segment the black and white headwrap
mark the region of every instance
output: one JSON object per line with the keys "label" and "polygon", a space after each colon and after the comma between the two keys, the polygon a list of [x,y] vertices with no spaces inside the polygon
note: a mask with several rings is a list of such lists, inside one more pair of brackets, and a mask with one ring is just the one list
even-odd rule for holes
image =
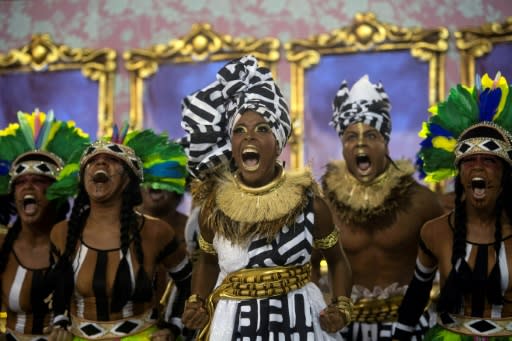
{"label": "black and white headwrap", "polygon": [[373,84],[369,81],[368,74],[362,77],[349,89],[346,81],[343,81],[335,97],[333,104],[333,113],[330,125],[334,126],[340,138],[347,127],[355,123],[363,123],[372,126],[382,134],[386,141],[389,141],[391,130],[391,122],[390,115],[391,105],[388,97],[381,83]]}
{"label": "black and white headwrap", "polygon": [[268,122],[281,150],[283,149],[291,133],[291,122],[287,105],[269,70],[263,67],[259,67],[256,58],[252,56],[245,56],[227,63],[217,74],[216,80],[205,88],[185,97],[182,103],[182,128],[188,133],[181,142],[188,157],[188,169],[194,176],[198,176],[203,171],[214,168],[223,163],[227,163],[231,158],[231,135],[234,124],[243,113],[249,111],[254,111],[262,115],[264,119]]}

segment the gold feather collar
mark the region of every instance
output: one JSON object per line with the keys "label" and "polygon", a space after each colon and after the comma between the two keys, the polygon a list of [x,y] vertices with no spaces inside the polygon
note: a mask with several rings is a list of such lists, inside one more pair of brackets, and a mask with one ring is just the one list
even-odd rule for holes
{"label": "gold feather collar", "polygon": [[229,172],[224,173],[218,180],[215,188],[205,201],[204,208],[208,215],[208,225],[217,233],[236,243],[246,242],[256,236],[266,237],[269,241],[274,238],[277,232],[285,225],[293,224],[297,214],[303,210],[308,201],[306,193],[309,189],[318,194],[317,186],[314,181],[310,170],[303,170],[284,173],[270,184],[258,189],[247,187],[239,183],[235,175]]}
{"label": "gold feather collar", "polygon": [[414,168],[411,162],[407,160],[399,160],[395,162],[397,167],[390,165],[386,171],[370,183],[363,183],[359,181],[348,171],[345,161],[338,161],[328,163],[326,172],[322,179],[322,186],[325,193],[328,198],[335,207],[342,219],[355,223],[363,223],[388,213],[396,209],[403,201],[403,195],[414,181],[412,175],[414,172]]}
{"label": "gold feather collar", "polygon": [[295,209],[302,200],[305,189],[312,185],[313,179],[309,171],[291,173],[293,172],[285,173],[283,170],[282,175],[264,188],[256,189],[249,188],[240,183],[236,177],[231,174],[228,174],[224,183],[218,188],[216,202],[220,210],[231,219],[238,222],[247,223],[255,223],[263,221],[271,221],[279,219],[288,214]]}

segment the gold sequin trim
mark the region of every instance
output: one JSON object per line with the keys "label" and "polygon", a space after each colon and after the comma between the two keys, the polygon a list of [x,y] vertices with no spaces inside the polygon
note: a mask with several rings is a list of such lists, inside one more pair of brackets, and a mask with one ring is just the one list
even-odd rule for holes
{"label": "gold sequin trim", "polygon": [[334,228],[326,237],[314,240],[314,247],[318,249],[328,249],[334,246],[338,243],[339,237],[339,231],[335,226]]}
{"label": "gold sequin trim", "polygon": [[199,234],[198,239],[199,246],[202,251],[209,254],[213,254],[213,255],[217,254],[215,248],[214,248],[212,243],[207,242],[202,236],[203,235]]}
{"label": "gold sequin trim", "polygon": [[333,300],[333,303],[338,309],[345,317],[345,323],[348,324],[352,322],[353,316],[353,308],[354,306],[352,301],[351,298],[344,296],[339,296]]}
{"label": "gold sequin trim", "polygon": [[398,309],[403,298],[402,294],[384,299],[375,299],[363,298],[354,302],[353,319],[354,321],[366,323],[385,322],[389,322],[396,321],[398,314]]}

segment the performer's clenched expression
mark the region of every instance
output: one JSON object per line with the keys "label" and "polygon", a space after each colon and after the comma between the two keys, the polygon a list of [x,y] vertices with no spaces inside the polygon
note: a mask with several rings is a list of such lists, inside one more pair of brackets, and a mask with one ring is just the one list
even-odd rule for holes
{"label": "performer's clenched expression", "polygon": [[361,182],[371,182],[377,177],[385,171],[388,164],[387,153],[388,155],[388,147],[386,141],[378,130],[366,124],[360,123],[356,123],[349,126],[342,135],[343,155],[348,169],[351,174]]}
{"label": "performer's clenched expression", "polygon": [[466,199],[469,204],[476,208],[489,208],[493,209],[497,199],[501,191],[501,181],[503,174],[503,164],[500,158],[491,155],[481,154],[474,154],[463,158],[460,162],[460,179],[464,189]]}
{"label": "performer's clenched expression", "polygon": [[121,160],[108,154],[98,154],[90,159],[85,167],[84,178],[84,186],[91,200],[100,202],[121,197],[122,192],[128,183],[129,179]]}
{"label": "performer's clenched expression", "polygon": [[276,159],[279,154],[278,144],[270,126],[261,115],[253,111],[248,111],[243,114],[235,124],[232,137],[232,151],[235,162],[238,167],[240,176],[242,180],[246,185],[254,187],[262,186],[272,181],[276,175]]}
{"label": "performer's clenched expression", "polygon": [[26,174],[18,177],[14,183],[14,196],[17,213],[22,220],[27,223],[35,223],[42,219],[46,215],[49,202],[45,195],[46,190],[54,181],[54,180],[46,176],[34,174]]}

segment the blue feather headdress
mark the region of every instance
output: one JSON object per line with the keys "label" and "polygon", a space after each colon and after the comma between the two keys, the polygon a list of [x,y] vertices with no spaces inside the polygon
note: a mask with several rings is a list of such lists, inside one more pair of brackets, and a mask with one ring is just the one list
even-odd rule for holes
{"label": "blue feather headdress", "polygon": [[[447,100],[439,103],[430,108],[432,115],[427,122],[423,122],[423,128],[419,135],[424,139],[421,143],[421,148],[418,154],[417,164],[420,175],[428,182],[437,182],[456,175],[458,163],[463,157],[473,154],[490,154],[501,158],[512,166],[512,145],[510,132],[512,128],[512,95],[506,79],[499,72],[493,80],[486,74],[482,77],[477,76],[474,87],[469,88],[459,84],[451,89]],[[483,127],[493,130],[499,138],[484,136],[466,138],[469,132]]]}
{"label": "blue feather headdress", "polygon": [[114,124],[112,136],[108,136],[98,140],[86,148],[78,163],[66,165],[59,176],[58,181],[47,190],[49,194],[63,191],[74,195],[78,188],[80,178],[79,173],[93,156],[100,154],[109,154],[124,162],[133,172],[141,182],[142,186],[176,192],[181,194],[184,192],[187,175],[186,165],[187,159],[181,145],[169,140],[167,134],[157,134],[150,129],[128,132],[128,126],[126,122],[120,129]]}

